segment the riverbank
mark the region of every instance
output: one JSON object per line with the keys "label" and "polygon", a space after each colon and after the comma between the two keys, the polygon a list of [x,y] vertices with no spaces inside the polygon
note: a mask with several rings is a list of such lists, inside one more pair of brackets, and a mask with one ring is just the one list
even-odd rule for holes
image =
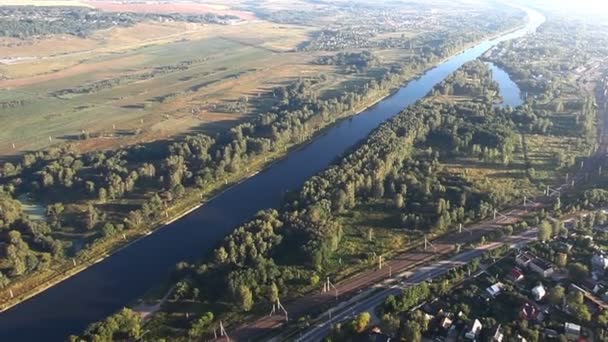
{"label": "riverbank", "polygon": [[[50,301],[65,300],[64,312],[75,313],[93,297],[104,298],[104,302],[97,300],[85,309],[88,316],[73,317],[71,322],[62,322],[62,329],[54,329],[53,333],[60,334],[59,330],[79,329],[83,323],[106,315],[109,310],[115,310],[118,306],[133,300],[145,287],[166,276],[166,271],[177,261],[201,255],[235,227],[234,223],[245,219],[260,209],[277,206],[285,190],[296,186],[327,166],[338,156],[366,137],[377,125],[396,114],[402,108],[412,103],[428,92],[429,87],[435,84],[460,63],[469,60],[494,43],[488,41],[469,53],[454,57],[454,63],[439,66],[417,81],[399,91],[395,96],[375,106],[370,106],[396,92],[375,93],[366,100],[365,105],[373,107],[365,115],[357,116],[346,123],[335,123],[354,115],[346,113],[338,120],[325,124],[312,135],[319,138],[296,143],[272,156],[271,161],[258,159],[258,169],[268,170],[256,177],[237,179],[233,182],[248,183],[241,186],[225,186],[233,179],[226,179],[214,195],[206,198],[196,198],[196,206],[200,208],[202,199],[208,204],[198,211],[181,202],[157,231],[162,233],[139,232],[141,236],[152,235],[148,240],[139,238],[134,242],[122,242],[122,254],[101,263],[89,272],[80,272],[79,276],[24,307],[11,311],[9,316],[5,316],[4,323],[9,336],[18,324],[12,323],[30,321],[32,312]],[[36,315],[36,321],[44,320],[48,315],[43,307]],[[79,291],[66,301],[65,292],[75,288]],[[163,231],[169,221],[173,222],[171,234]],[[135,242],[143,242],[128,249],[123,245],[134,246]],[[288,158],[284,158],[289,150],[293,153]],[[177,215],[182,215],[183,220],[176,220]],[[280,164],[273,168],[268,166],[275,163]],[[102,260],[98,258],[92,259],[97,263]],[[192,215],[184,214],[189,210]],[[57,313],[48,312],[51,316]]]}
{"label": "riverbank", "polygon": [[176,204],[166,209],[166,217],[149,228],[133,230],[126,230],[117,236],[97,241],[77,257],[60,262],[41,272],[29,275],[25,279],[17,281],[0,291],[0,312],[5,311],[63,281],[77,274],[134,244],[152,233],[165,227],[195,211],[224,192],[254,176],[261,171],[270,167],[293,152],[304,147],[317,137],[324,134],[326,130],[342,121],[367,110],[388,97],[392,96],[396,91],[429,70],[444,62],[453,56],[463,52],[486,38],[467,44],[453,55],[431,65],[427,65],[409,73],[394,81],[386,91],[379,91],[368,96],[354,108],[319,126],[302,141],[288,145],[282,150],[256,158],[244,172],[232,174],[223,181],[213,184],[201,191],[197,189],[187,189],[186,195]]}

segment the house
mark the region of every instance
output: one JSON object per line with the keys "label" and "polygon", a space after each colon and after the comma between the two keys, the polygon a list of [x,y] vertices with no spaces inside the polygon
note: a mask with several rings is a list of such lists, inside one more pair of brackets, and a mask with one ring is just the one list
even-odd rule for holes
{"label": "house", "polygon": [[525,320],[535,320],[538,314],[538,311],[536,307],[532,304],[526,301],[520,310],[520,317]]}
{"label": "house", "polygon": [[527,268],[529,264],[532,260],[536,259],[535,255],[529,252],[522,252],[517,255],[515,259],[516,264],[523,268]]}
{"label": "house", "polygon": [[529,263],[529,268],[540,275],[545,278],[549,277],[553,274],[554,270],[552,264],[549,262],[545,260],[540,258],[536,258]]}
{"label": "house", "polygon": [[559,338],[559,333],[555,330],[546,328],[543,330],[543,334],[546,339],[555,339]]}
{"label": "house", "polygon": [[594,254],[591,260],[592,268],[593,272],[599,272],[603,273],[603,272],[607,267],[608,269],[608,259],[605,255],[601,254]]}
{"label": "house", "polygon": [[581,328],[579,325],[572,323],[568,322],[564,324],[564,330],[567,338],[570,339],[576,340],[580,336]]}
{"label": "house", "polygon": [[532,289],[531,292],[533,296],[534,300],[539,301],[543,299],[546,294],[546,291],[542,284],[539,284]]}
{"label": "house", "polygon": [[448,330],[452,325],[453,324],[453,320],[446,316],[442,318],[439,324],[441,328]]}
{"label": "house", "polygon": [[511,271],[509,275],[509,278],[515,282],[516,282],[520,281],[524,279],[524,276],[522,270],[518,267],[514,267]]}
{"label": "house", "polygon": [[486,287],[486,292],[492,297],[496,297],[502,290],[504,288],[504,284],[500,282],[499,282],[495,284],[487,288]]}
{"label": "house", "polygon": [[595,294],[599,293],[603,288],[603,286],[593,279],[585,279],[581,284],[583,288]]}
{"label": "house", "polygon": [[466,332],[465,336],[466,338],[471,340],[475,340],[477,336],[481,331],[483,327],[481,323],[478,319],[475,319],[475,320],[471,326],[470,330]]}
{"label": "house", "polygon": [[501,326],[499,323],[492,335],[492,342],[502,342],[504,336],[501,331]]}
{"label": "house", "polygon": [[376,326],[372,328],[369,334],[369,339],[370,341],[379,342],[389,342],[391,341],[391,337],[385,334],[383,334],[380,328]]}

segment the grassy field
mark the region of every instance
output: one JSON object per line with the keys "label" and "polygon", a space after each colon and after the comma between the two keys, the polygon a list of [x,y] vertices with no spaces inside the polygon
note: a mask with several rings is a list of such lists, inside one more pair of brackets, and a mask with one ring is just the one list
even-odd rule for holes
{"label": "grassy field", "polygon": [[[0,68],[5,80],[0,80],[0,102],[23,101],[19,106],[1,109],[0,123],[7,128],[0,135],[0,153],[5,154],[43,148],[59,140],[72,141],[84,130],[94,134],[102,133],[106,137],[95,142],[86,141],[83,145],[87,148],[108,147],[134,140],[145,140],[146,135],[165,136],[210,124],[235,122],[249,114],[264,111],[263,101],[252,101],[245,111],[228,113],[214,110],[224,104],[244,97],[256,98],[276,86],[303,75],[319,73],[319,68],[308,63],[312,57],[304,54],[286,53],[306,37],[308,29],[296,27],[275,27],[268,23],[256,23],[241,27],[207,27],[189,24],[141,24],[131,28],[120,28],[96,33],[92,38],[58,37],[12,45],[10,39],[4,39],[4,46],[12,46],[2,57],[6,62]],[[85,88],[104,80],[115,83],[89,92],[65,93],[68,89],[76,90]],[[175,68],[158,73],[158,68]],[[17,151],[11,150],[14,143]]]}

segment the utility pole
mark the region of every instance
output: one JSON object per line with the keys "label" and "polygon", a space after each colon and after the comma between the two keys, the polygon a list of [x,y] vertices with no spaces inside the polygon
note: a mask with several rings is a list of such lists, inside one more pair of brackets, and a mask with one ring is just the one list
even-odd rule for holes
{"label": "utility pole", "polygon": [[433,250],[436,250],[436,248],[430,241],[429,242],[427,237],[428,236],[424,235],[424,250],[426,251],[428,247],[429,246],[433,248]]}
{"label": "utility pole", "polygon": [[220,331],[220,335],[221,337],[225,337],[228,342],[230,341],[230,339],[223,325],[222,321],[219,322]]}
{"label": "utility pole", "polygon": [[383,265],[383,257],[381,254],[378,259],[378,269],[381,270]]}
{"label": "utility pole", "polygon": [[[285,316],[285,320],[287,323],[288,319],[288,313],[287,311],[281,303],[279,298],[277,297],[276,305],[277,309],[281,309],[283,312]],[[274,305],[273,306],[274,308]]]}
{"label": "utility pole", "polygon": [[335,298],[337,301],[338,297],[338,290],[334,285],[334,284],[330,282],[330,278],[328,276],[324,284],[324,288],[323,292],[329,292],[331,288],[333,288],[335,292]]}

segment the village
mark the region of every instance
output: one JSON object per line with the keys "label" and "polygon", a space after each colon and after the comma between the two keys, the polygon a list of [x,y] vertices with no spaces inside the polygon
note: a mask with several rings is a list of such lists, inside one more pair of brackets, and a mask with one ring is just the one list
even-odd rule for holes
{"label": "village", "polygon": [[[605,341],[604,330],[608,325],[608,257],[605,252],[608,247],[605,211],[599,211],[553,224],[559,227],[557,236],[548,242],[536,242],[520,250],[512,250],[499,259],[482,262],[477,271],[455,286],[444,295],[423,303],[407,313],[412,317],[417,317],[421,327],[423,340],[434,341],[490,341],[494,342],[509,341]],[[386,340],[387,336],[381,333],[382,329],[378,328],[373,333],[381,340]]]}

